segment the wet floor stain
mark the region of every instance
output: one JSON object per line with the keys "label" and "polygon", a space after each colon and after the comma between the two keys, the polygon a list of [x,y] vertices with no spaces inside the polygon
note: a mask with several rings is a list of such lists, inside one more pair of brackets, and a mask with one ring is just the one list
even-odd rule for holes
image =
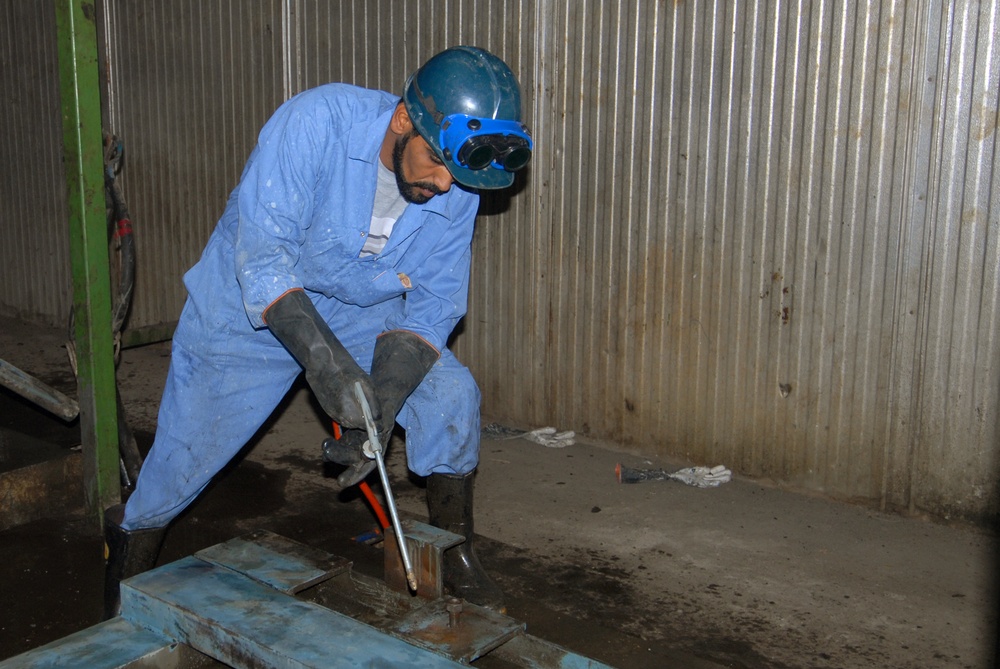
{"label": "wet floor stain", "polygon": [[[530,632],[622,669],[646,667],[672,668],[727,667],[738,669],[792,669],[785,665],[771,661],[756,650],[750,642],[729,639],[719,630],[699,629],[697,635],[691,635],[691,603],[682,598],[639,591],[643,586],[633,573],[619,566],[616,559],[592,550],[574,554],[539,555],[487,540],[480,540],[481,552],[510,599],[509,614],[526,620]],[[693,641],[707,637],[713,640],[702,645]],[[686,609],[689,615],[679,616],[675,612]]]}

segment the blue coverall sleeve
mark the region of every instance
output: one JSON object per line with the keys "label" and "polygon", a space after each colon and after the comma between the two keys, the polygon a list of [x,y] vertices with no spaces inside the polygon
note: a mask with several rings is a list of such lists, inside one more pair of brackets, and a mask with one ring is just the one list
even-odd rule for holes
{"label": "blue coverall sleeve", "polygon": [[411,277],[414,287],[407,295],[404,308],[400,314],[389,318],[386,324],[388,330],[402,329],[411,331],[421,336],[440,351],[444,349],[448,338],[467,310],[471,255],[471,245],[475,218],[478,208],[479,197],[468,193],[463,200],[450,230],[443,235],[440,243],[421,266]]}
{"label": "blue coverall sleeve", "polygon": [[248,318],[256,329],[264,326],[262,314],[271,303],[286,292],[303,286],[302,278],[296,275],[296,267],[307,228],[313,217],[313,192],[327,161],[329,146],[346,130],[338,126],[338,117],[325,105],[308,104],[309,98],[303,95],[293,99],[278,109],[261,131],[257,145],[241,179],[237,196],[238,223],[235,238],[235,268]]}

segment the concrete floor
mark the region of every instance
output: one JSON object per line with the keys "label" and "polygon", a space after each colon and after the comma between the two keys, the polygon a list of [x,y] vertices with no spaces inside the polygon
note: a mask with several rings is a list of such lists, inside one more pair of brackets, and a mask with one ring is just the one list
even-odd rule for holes
{"label": "concrete floor", "polygon": [[[866,668],[995,667],[998,541],[986,530],[898,516],[782,490],[739,478],[716,489],[698,489],[671,482],[618,485],[614,477],[615,464],[676,469],[689,463],[646,460],[585,439],[566,449],[549,449],[521,439],[484,436],[477,494],[477,528],[482,559],[508,594],[510,616],[526,621],[530,633],[617,667]],[[170,530],[161,563],[260,527],[352,559],[356,569],[376,575],[382,566],[379,549],[351,541],[375,523],[361,499],[334,493],[320,464],[319,445],[328,432],[307,390],[298,387],[246,451]],[[100,612],[101,539],[77,506],[50,509],[49,516],[0,533],[0,660],[97,622]],[[167,344],[126,350],[118,373],[131,424],[148,446],[170,355]],[[6,322],[0,330],[0,357],[75,395],[59,331]],[[67,448],[79,442],[79,428],[62,424],[0,390],[0,426]],[[398,442],[388,458],[398,503],[404,516],[426,519],[421,481],[408,477]]]}

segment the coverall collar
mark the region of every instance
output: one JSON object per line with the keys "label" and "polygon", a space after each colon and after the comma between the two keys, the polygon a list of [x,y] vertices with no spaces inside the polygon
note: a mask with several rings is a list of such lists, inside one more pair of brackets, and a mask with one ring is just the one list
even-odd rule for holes
{"label": "coverall collar", "polygon": [[[379,156],[382,142],[388,129],[389,124],[395,105],[377,116],[370,124],[356,124],[350,130],[348,140],[348,156],[352,159],[361,161],[371,164],[374,168]],[[433,197],[422,205],[409,204],[401,218],[411,218],[410,210],[429,212],[448,217],[450,212],[447,194],[441,194]],[[452,184],[452,189],[458,187],[457,182]],[[371,189],[374,194],[374,181]]]}
{"label": "coverall collar", "polygon": [[379,114],[371,123],[356,123],[351,126],[348,137],[348,155],[350,159],[358,160],[372,164],[378,159],[382,142],[386,134],[391,116],[395,107],[394,106]]}

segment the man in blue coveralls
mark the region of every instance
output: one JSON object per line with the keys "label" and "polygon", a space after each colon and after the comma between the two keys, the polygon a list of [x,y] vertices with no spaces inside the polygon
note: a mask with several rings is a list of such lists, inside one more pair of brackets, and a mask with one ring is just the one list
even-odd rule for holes
{"label": "man in blue coveralls", "polygon": [[302,371],[323,409],[344,428],[343,437],[324,456],[348,467],[339,480],[344,486],[360,482],[375,464],[360,452],[367,435],[354,387],[359,382],[384,438],[398,422],[405,430],[408,468],[426,478],[430,523],[466,537],[466,543],[445,553],[444,577],[449,593],[499,610],[503,595],[481,567],[473,549],[473,475],[478,462],[480,393],[470,373],[446,347],[447,338],[466,312],[472,233],[481,189],[506,188],[531,156],[532,140],[521,120],[520,88],[511,70],[499,59],[480,48],[458,47],[438,53],[407,79],[402,96],[333,83],[301,93],[282,105],[264,126],[236,188],[198,263],[184,276],[188,297],[173,338],[171,363],[160,408],[155,440],[127,504],[110,508],[104,516],[108,557],[105,590],[105,616],[118,613],[120,580],[153,567],[167,527],[259,429]]}

